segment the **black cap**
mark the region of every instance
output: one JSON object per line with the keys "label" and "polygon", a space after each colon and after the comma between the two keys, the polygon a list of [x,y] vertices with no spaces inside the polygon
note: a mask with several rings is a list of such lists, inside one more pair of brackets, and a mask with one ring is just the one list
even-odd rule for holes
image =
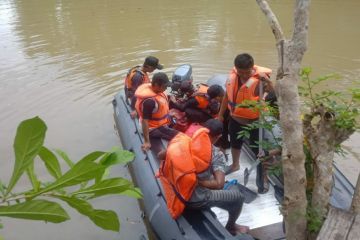
{"label": "black cap", "polygon": [[150,66],[160,70],[163,69],[163,65],[159,64],[159,59],[155,57],[151,56],[150,56],[146,57],[146,58],[144,62],[144,65]]}
{"label": "black cap", "polygon": [[168,77],[167,74],[166,74],[162,72],[159,72],[154,74],[152,80],[152,84],[154,84],[162,86],[166,85],[168,88],[171,84],[171,82],[170,82]]}

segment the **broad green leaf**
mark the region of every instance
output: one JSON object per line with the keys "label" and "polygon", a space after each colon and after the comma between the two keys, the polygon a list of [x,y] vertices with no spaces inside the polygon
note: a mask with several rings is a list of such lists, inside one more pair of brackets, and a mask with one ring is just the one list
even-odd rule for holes
{"label": "broad green leaf", "polygon": [[93,214],[90,218],[96,225],[103,228],[103,229],[110,230],[117,232],[121,231],[120,230],[120,223],[117,216],[115,212],[110,210],[99,210],[95,209]]}
{"label": "broad green leaf", "polygon": [[96,160],[100,157],[106,153],[101,151],[96,151],[94,152],[93,152],[87,155],[80,160],[81,161],[94,161]]}
{"label": "broad green leaf", "polygon": [[131,152],[124,150],[121,149],[117,147],[115,147],[110,151],[112,152],[105,153],[101,160],[100,159],[100,164],[107,167],[107,168],[103,175],[95,179],[97,184],[99,182],[107,176],[110,171],[110,169],[109,167],[116,164],[125,164],[133,160],[134,158],[134,154]]}
{"label": "broad green leaf", "polygon": [[32,200],[21,203],[17,204],[8,206],[0,206],[0,216],[5,216],[15,218],[27,219],[36,220],[41,220],[56,223],[62,222],[70,219],[68,215],[62,207],[57,203],[45,200]]}
{"label": "broad green leaf", "polygon": [[40,149],[43,144],[47,127],[43,121],[39,117],[35,117],[21,122],[17,129],[17,132],[14,143],[15,159],[15,164],[12,176],[9,185],[7,189],[6,196],[12,189],[16,183],[23,173],[33,161],[35,157],[38,153]]}
{"label": "broad green leaf", "polygon": [[34,162],[32,162],[26,170],[28,176],[31,183],[32,183],[33,189],[36,193],[39,190],[40,186],[40,182],[37,177],[34,171]]}
{"label": "broad green leaf", "polygon": [[83,189],[73,193],[74,195],[83,194],[93,194],[93,197],[105,195],[110,194],[117,194],[132,188],[132,183],[126,179],[122,178],[110,178],[112,179],[107,179],[97,183],[85,189]]}
{"label": "broad green leaf", "polygon": [[48,171],[55,179],[59,178],[62,174],[61,172],[61,168],[57,158],[55,154],[53,154],[50,150],[43,146],[40,150],[39,152],[39,156],[44,163]]}
{"label": "broad green leaf", "polygon": [[64,159],[64,160],[68,165],[69,167],[73,167],[74,165],[74,163],[65,152],[59,149],[54,149],[55,152]]}
{"label": "broad green leaf", "polygon": [[52,190],[74,185],[96,178],[102,175],[105,169],[105,167],[100,165],[93,162],[85,161],[80,161],[77,163],[67,172],[53,183],[48,186],[44,189],[34,195],[29,197],[34,197],[45,192],[51,191]]}
{"label": "broad green leaf", "polygon": [[125,150],[117,149],[117,150],[105,156],[101,159],[100,163],[105,166],[109,166],[120,163],[125,164],[133,160],[134,158],[134,154],[131,152]]}
{"label": "broad green leaf", "polygon": [[143,195],[140,189],[138,188],[133,188],[131,189],[125,190],[125,191],[121,193],[121,195],[125,195],[131,197],[136,198],[138,199],[143,197]]}
{"label": "broad green leaf", "polygon": [[106,230],[119,231],[120,227],[120,224],[117,215],[113,211],[101,210],[93,209],[91,205],[86,201],[85,200],[74,197],[60,196],[54,196],[66,202],[80,213],[84,215],[89,217],[91,221],[92,221],[98,226]]}

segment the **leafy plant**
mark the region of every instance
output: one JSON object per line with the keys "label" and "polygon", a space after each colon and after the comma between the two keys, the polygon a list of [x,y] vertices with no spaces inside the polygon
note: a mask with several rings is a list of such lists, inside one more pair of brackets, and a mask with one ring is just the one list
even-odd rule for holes
{"label": "leafy plant", "polygon": [[[304,103],[306,108],[304,110],[305,113],[309,111],[308,109],[313,109],[317,106],[321,106],[325,107],[329,118],[335,118],[335,127],[341,129],[359,129],[360,127],[358,122],[360,97],[360,88],[352,88],[346,93],[341,92],[333,90],[325,90],[320,92],[316,92],[316,87],[321,83],[325,81],[333,79],[337,80],[340,79],[340,76],[336,74],[330,74],[313,79],[310,78],[310,76],[312,69],[308,67],[303,68],[300,74],[302,80],[305,86],[299,86],[299,93],[304,99]],[[354,85],[358,82],[354,81]]]}
{"label": "leafy plant", "polygon": [[[63,172],[60,166],[59,160],[54,153],[43,145],[47,128],[45,123],[38,117],[22,121],[18,127],[14,143],[15,159],[15,163],[12,176],[8,185],[0,181],[0,216],[25,219],[46,221],[47,222],[59,223],[70,219],[69,215],[59,203],[48,200],[52,198],[66,203],[80,213],[86,216],[96,225],[106,230],[119,231],[120,225],[118,218],[115,212],[108,210],[94,209],[87,200],[111,194],[120,194],[138,198],[142,197],[141,191],[126,179],[119,177],[107,179],[107,174],[112,165],[121,163],[125,164],[133,160],[134,155],[130,152],[115,148],[108,152],[96,151],[87,155],[75,163],[69,157],[66,153],[60,150],[54,151],[69,165],[69,170]],[[42,182],[37,176],[34,169],[34,164],[42,161],[49,174],[54,180],[50,182]],[[26,172],[32,188],[22,192],[14,192],[13,190],[20,178]],[[70,191],[67,187],[72,187]],[[90,182],[90,186],[86,187]]]}
{"label": "leafy plant", "polygon": [[319,210],[309,205],[307,209],[307,213],[306,217],[308,222],[307,223],[307,228],[310,233],[315,233],[319,232],[321,228],[324,221],[320,216]]}

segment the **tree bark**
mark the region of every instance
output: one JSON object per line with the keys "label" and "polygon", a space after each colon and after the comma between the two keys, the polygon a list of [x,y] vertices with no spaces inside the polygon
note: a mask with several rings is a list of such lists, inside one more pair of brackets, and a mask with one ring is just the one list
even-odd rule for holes
{"label": "tree bark", "polygon": [[357,180],[357,183],[353,197],[352,203],[351,206],[351,211],[357,214],[360,214],[360,173]]}
{"label": "tree bark", "polygon": [[[311,205],[319,211],[320,217],[324,219],[327,215],[330,197],[333,184],[333,160],[336,147],[348,138],[353,133],[353,129],[343,129],[337,128],[335,124],[336,118],[335,114],[328,112],[324,106],[320,105],[321,106],[314,106],[310,114],[306,114],[303,121],[304,127],[304,133],[309,144],[310,150],[314,163],[314,187],[312,193]],[[318,121],[314,120],[318,118]]]}
{"label": "tree bark", "polygon": [[286,40],[278,20],[265,0],[256,0],[259,6],[267,18],[277,43],[279,62],[279,67],[277,72],[276,95],[277,93],[280,115],[280,124],[283,131],[283,150],[282,155],[285,191],[282,211],[285,219],[286,233],[287,239],[300,240],[306,239],[306,228],[307,224],[306,215],[307,204],[306,193],[306,187],[305,158],[303,148],[303,136],[298,88],[299,74],[300,67],[303,56],[307,48],[307,38],[310,0],[297,0],[295,5],[294,22],[294,30],[291,40]]}
{"label": "tree bark", "polygon": [[[312,207],[318,209],[321,218],[325,218],[328,210],[329,201],[333,182],[332,178],[333,174],[333,160],[335,148],[335,136],[332,130],[333,126],[333,119],[329,113],[330,118],[324,117],[327,115],[324,107],[320,106],[313,110],[312,113],[305,115],[303,122],[304,126],[304,131],[314,163],[314,185],[312,193],[311,203]],[[320,121],[315,122],[315,117],[320,117]]]}

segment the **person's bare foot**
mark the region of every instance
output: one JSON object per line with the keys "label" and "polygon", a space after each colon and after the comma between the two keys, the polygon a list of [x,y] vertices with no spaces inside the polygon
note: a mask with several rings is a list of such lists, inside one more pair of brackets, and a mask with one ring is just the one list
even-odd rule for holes
{"label": "person's bare foot", "polygon": [[250,229],[248,226],[241,225],[235,224],[234,226],[230,227],[226,227],[226,228],[229,232],[230,233],[234,236],[238,234],[241,234],[248,233]]}
{"label": "person's bare foot", "polygon": [[241,168],[240,167],[239,165],[228,165],[230,166],[226,166],[225,169],[225,173],[226,175],[237,171]]}

